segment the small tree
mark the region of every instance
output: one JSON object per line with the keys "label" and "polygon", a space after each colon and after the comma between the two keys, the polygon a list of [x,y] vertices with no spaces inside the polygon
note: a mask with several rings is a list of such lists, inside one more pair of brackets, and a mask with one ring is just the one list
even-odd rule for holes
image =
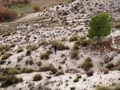
{"label": "small tree", "polygon": [[92,39],[97,39],[97,41],[98,45],[102,37],[104,37],[110,34],[111,32],[111,16],[110,18],[109,14],[105,13],[101,13],[93,17],[92,18],[89,24],[90,29],[89,29],[88,33],[88,37]]}

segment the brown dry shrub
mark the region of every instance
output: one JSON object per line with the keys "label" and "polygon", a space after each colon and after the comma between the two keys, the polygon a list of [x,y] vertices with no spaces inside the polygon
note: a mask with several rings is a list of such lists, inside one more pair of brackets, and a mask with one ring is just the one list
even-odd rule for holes
{"label": "brown dry shrub", "polygon": [[34,4],[33,7],[33,8],[35,12],[39,12],[41,9],[39,5],[38,4]]}
{"label": "brown dry shrub", "polygon": [[14,11],[6,7],[0,7],[0,21],[11,21],[17,18],[17,13]]}

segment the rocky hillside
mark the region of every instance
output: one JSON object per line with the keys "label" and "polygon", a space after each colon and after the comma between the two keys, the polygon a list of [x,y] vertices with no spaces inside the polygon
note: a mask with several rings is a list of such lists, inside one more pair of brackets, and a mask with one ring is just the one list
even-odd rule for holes
{"label": "rocky hillside", "polygon": [[[96,90],[96,86],[102,85],[113,87],[120,82],[120,25],[119,21],[120,17],[120,0],[75,0],[67,4],[57,5],[41,12],[30,14],[18,20],[13,22],[0,24],[0,68],[1,66],[0,73],[0,80],[3,87],[0,90]],[[101,46],[99,47],[89,44],[86,40],[86,36],[88,32],[89,27],[88,26],[90,18],[100,12],[104,11],[109,13],[113,18],[112,22],[113,26],[112,28],[112,32],[105,40],[101,42]],[[16,79],[13,81],[20,81],[19,83],[12,85],[10,80],[14,79],[12,78]],[[18,78],[23,78],[18,80],[11,76],[15,75]],[[7,82],[11,83],[6,83],[4,80],[5,78]]]}

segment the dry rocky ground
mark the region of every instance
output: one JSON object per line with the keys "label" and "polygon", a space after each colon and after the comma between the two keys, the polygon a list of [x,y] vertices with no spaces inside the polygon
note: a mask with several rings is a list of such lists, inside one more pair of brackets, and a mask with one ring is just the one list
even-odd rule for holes
{"label": "dry rocky ground", "polygon": [[[12,85],[5,88],[0,88],[0,90],[95,90],[95,87],[98,85],[115,86],[113,85],[120,83],[120,24],[119,22],[120,18],[120,0],[76,0],[67,4],[57,5],[41,12],[30,14],[23,18],[13,22],[9,23],[0,24],[0,67],[3,68],[1,72],[5,71],[9,74],[13,74],[17,77],[22,77],[23,81],[17,84]],[[100,46],[96,46],[85,41],[85,38],[89,27],[88,26],[89,21],[92,16],[103,11],[108,12],[113,18],[113,26],[111,35],[110,35],[102,41]],[[42,75],[39,81],[33,79],[36,74]],[[55,44],[57,47],[57,51],[55,54],[54,47]],[[5,68],[9,68],[11,70],[6,70]]]}

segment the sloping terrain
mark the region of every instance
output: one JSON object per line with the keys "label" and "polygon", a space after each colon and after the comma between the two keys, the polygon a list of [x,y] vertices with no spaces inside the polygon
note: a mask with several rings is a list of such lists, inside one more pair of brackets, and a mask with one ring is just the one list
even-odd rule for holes
{"label": "sloping terrain", "polygon": [[[32,72],[27,73],[23,72],[15,74],[18,77],[23,77],[23,82],[10,86],[6,88],[1,88],[0,90],[58,90],[94,90],[97,85],[106,85],[111,86],[115,84],[120,83],[120,31],[119,23],[120,15],[120,0],[76,0],[72,2],[67,4],[57,5],[41,12],[30,14],[23,18],[13,22],[9,23],[0,24],[0,64],[0,68],[10,68],[14,69],[33,68]],[[113,18],[113,22],[112,33],[102,42],[100,47],[95,48],[95,45],[88,45],[84,40],[88,32],[88,24],[91,17],[99,12],[103,12],[103,11],[109,13]],[[41,74],[43,80],[37,81],[33,81],[33,77],[37,74]],[[56,51],[54,45],[58,46]],[[77,49],[77,51],[73,51],[73,48]],[[84,64],[88,62],[90,64]],[[76,53],[78,54],[76,57]]]}

